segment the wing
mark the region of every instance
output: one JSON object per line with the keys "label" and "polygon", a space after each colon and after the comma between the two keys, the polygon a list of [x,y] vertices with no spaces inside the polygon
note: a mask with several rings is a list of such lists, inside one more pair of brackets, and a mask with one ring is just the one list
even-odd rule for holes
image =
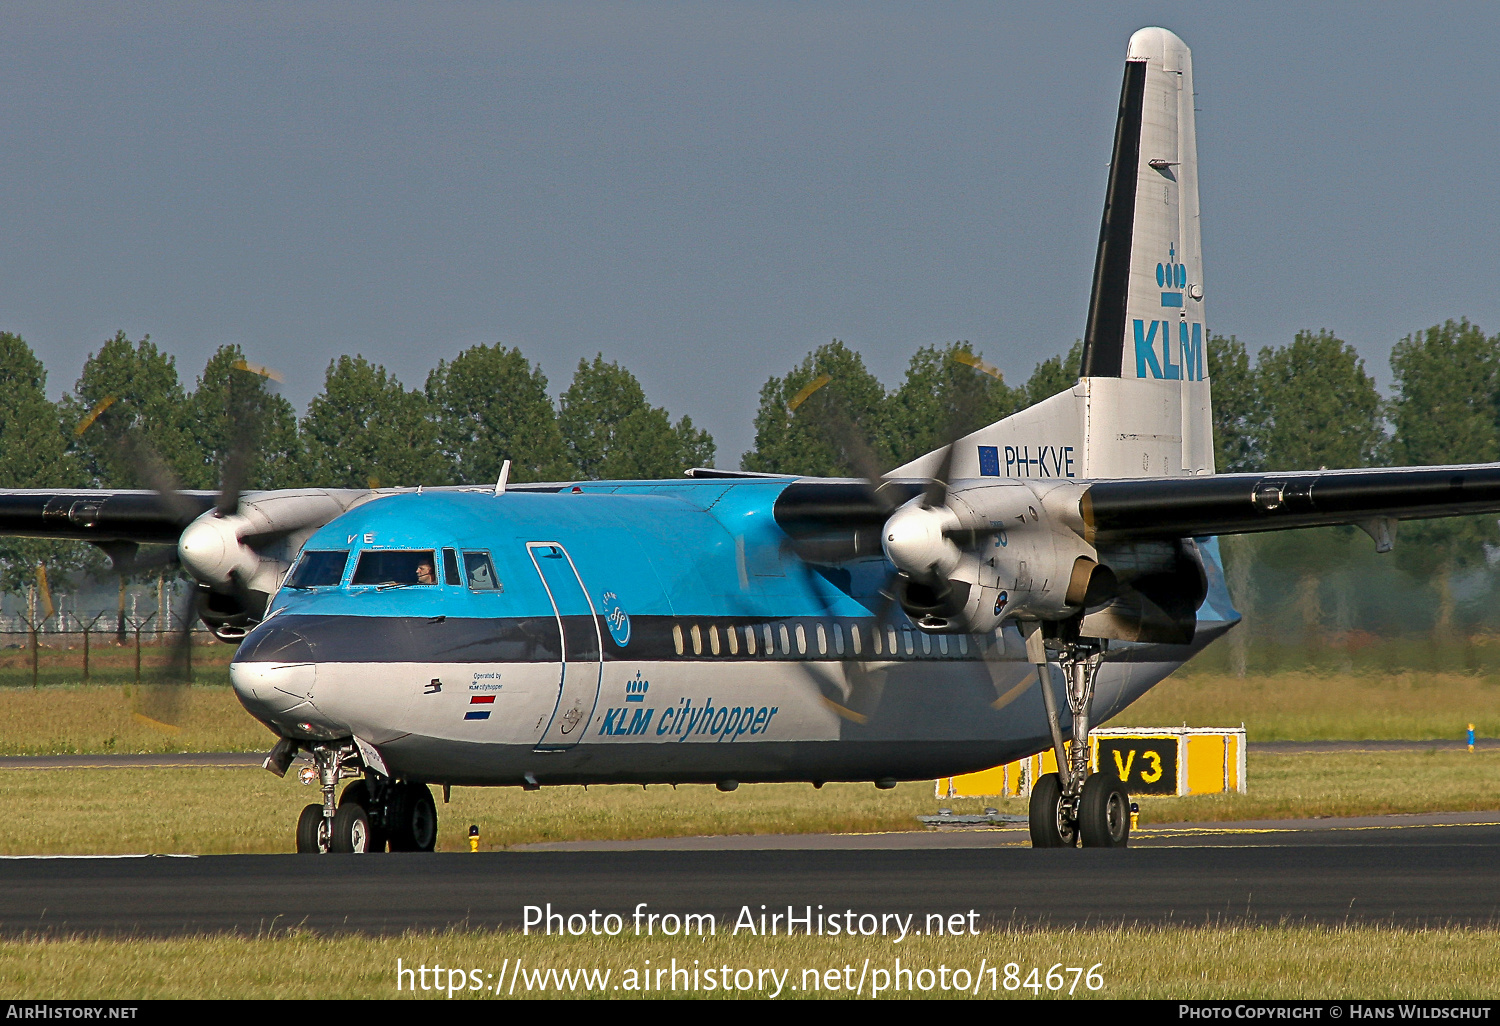
{"label": "wing", "polygon": [[1500,464],[1443,466],[1096,481],[1088,484],[1078,504],[1089,543],[1248,533],[1341,524],[1367,524],[1373,521],[1421,519],[1500,512]]}
{"label": "wing", "polygon": [[196,518],[214,507],[214,492],[176,492],[171,505],[155,492],[140,490],[60,490],[26,489],[0,491],[0,536],[81,541],[104,545],[113,543],[176,544],[183,530]]}
{"label": "wing", "polygon": [[[0,490],[0,535],[91,543],[107,553],[116,572],[129,573],[177,562],[199,586],[198,616],[224,640],[237,640],[264,612],[265,605],[308,535],[355,504],[377,496],[376,491],[353,489],[290,489],[234,494],[232,510],[216,509],[222,497],[218,492],[169,490],[25,490]],[[142,560],[137,556],[141,544],[172,547]],[[217,593],[211,603],[203,592]]]}

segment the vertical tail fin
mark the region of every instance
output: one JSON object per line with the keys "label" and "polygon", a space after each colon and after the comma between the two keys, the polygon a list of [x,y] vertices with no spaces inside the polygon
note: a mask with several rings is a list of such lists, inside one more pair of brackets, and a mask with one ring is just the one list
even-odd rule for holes
{"label": "vertical tail fin", "polygon": [[[1166,29],[1148,28],[1136,32],[1129,42],[1086,326],[1078,386],[959,440],[953,463],[953,477],[1131,477],[1192,475],[1214,473],[1211,403],[1207,359],[1191,53],[1182,40]],[[927,476],[941,463],[941,449],[893,471],[894,475]]]}
{"label": "vertical tail fin", "polygon": [[1085,338],[1082,376],[1194,381],[1207,380],[1202,344],[1204,324],[1202,261],[1191,60],[1190,52],[1178,37],[1164,29],[1150,28],[1138,31],[1130,41]]}

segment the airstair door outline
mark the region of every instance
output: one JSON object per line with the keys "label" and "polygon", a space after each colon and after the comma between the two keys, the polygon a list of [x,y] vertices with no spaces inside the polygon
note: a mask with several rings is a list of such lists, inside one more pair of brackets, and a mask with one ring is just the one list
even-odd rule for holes
{"label": "airstair door outline", "polygon": [[551,602],[558,624],[561,646],[558,698],[551,719],[537,744],[538,750],[556,750],[570,748],[582,739],[591,721],[598,698],[602,668],[602,640],[597,612],[577,569],[564,547],[557,542],[527,542],[527,549]]}

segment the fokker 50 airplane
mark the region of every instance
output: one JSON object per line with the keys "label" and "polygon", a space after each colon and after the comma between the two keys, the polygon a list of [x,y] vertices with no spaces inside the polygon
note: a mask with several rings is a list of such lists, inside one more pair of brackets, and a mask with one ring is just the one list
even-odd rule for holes
{"label": "fokker 50 airplane", "polygon": [[1148,27],[1130,39],[1078,384],[884,475],[882,481],[814,479],[696,470],[683,479],[441,489],[238,493],[34,492],[0,494],[0,533],[88,540],[106,547],[175,540],[182,567],[199,582],[199,616],[223,638],[240,643],[230,674],[243,705],[279,737],[266,766],[283,775],[299,751],[312,755],[324,800],[305,809],[296,831],[298,851],[432,850],[437,833],[431,785],[544,787],[557,784],[804,781],[872,781],[878,787],[987,767],[1054,747],[1061,770],[1036,782],[1029,802],[1034,845],[1124,846],[1130,801],[1120,780],[1088,766],[1088,729],[1116,714],[1237,622],[1221,570],[1215,535],[1356,523],[1388,550],[1397,520],[1500,511],[1500,466],[1215,475],[1190,54],[1172,32]]}

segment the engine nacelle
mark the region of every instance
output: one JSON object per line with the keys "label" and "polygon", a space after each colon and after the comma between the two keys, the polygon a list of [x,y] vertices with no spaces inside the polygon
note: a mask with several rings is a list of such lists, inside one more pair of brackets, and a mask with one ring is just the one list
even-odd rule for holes
{"label": "engine nacelle", "polygon": [[925,511],[916,499],[893,514],[887,526],[887,556],[908,578],[898,598],[921,629],[940,632],[989,632],[1010,618],[1060,620],[1075,616],[1089,606],[1109,601],[1117,585],[1109,567],[1101,565],[1096,550],[1082,538],[1083,524],[1078,512],[1082,487],[1070,484],[1047,485],[1035,482],[955,482],[944,506]]}
{"label": "engine nacelle", "polygon": [[200,584],[195,612],[221,640],[236,642],[262,617],[267,603],[304,542],[313,532],[364,498],[360,493],[312,489],[246,497],[234,514],[204,513],[181,533],[177,550],[182,568]]}

